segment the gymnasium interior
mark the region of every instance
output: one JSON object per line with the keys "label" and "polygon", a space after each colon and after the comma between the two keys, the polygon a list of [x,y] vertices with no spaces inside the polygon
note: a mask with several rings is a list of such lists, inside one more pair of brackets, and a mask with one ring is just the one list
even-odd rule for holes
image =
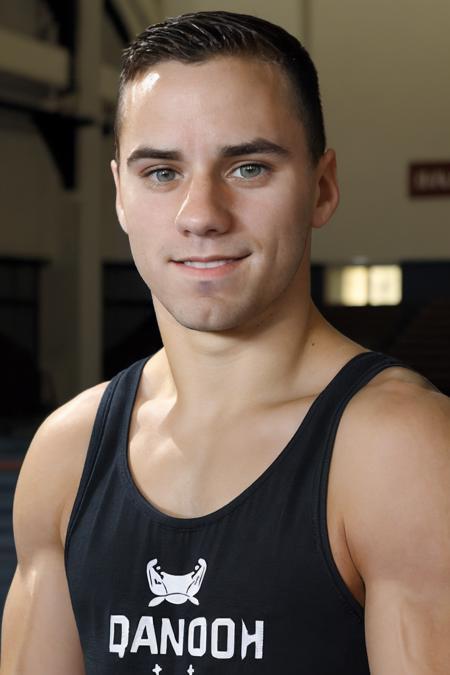
{"label": "gymnasium interior", "polygon": [[255,14],[279,24],[297,36],[308,49],[318,69],[328,142],[337,154],[341,203],[331,223],[313,234],[311,280],[313,301],[331,324],[367,348],[398,357],[450,396],[450,89],[448,85],[450,6],[449,1],[333,0],[228,0],[222,3],[196,0],[18,0],[0,3],[0,212],[0,353],[2,381],[0,392],[0,614],[16,565],[12,523],[13,495],[21,463],[36,429],[50,412],[93,384],[107,380],[134,361],[157,351],[162,346],[149,291],[133,265],[127,237],[116,222],[113,181],[109,165],[114,153],[113,122],[122,49],[147,25],[187,11],[219,9]]}

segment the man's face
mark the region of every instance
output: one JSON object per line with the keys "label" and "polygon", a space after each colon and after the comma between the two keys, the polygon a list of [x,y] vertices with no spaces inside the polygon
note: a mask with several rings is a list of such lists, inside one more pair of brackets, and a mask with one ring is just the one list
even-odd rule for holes
{"label": "man's face", "polygon": [[[122,226],[128,234],[136,266],[151,291],[158,316],[172,317],[181,325],[198,331],[225,331],[257,324],[288,298],[297,296],[305,282],[299,265],[309,262],[304,258],[311,226],[320,225],[317,168],[311,167],[304,133],[290,84],[278,66],[256,60],[222,56],[200,64],[184,64],[172,61],[158,64],[137,81],[128,85],[124,94],[123,119],[120,141],[120,168],[112,162],[117,190],[117,211]],[[197,267],[204,260],[217,263],[215,267]]]}

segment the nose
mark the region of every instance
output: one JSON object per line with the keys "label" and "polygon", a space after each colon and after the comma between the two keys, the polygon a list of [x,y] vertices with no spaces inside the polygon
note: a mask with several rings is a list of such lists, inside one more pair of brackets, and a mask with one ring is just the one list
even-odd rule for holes
{"label": "nose", "polygon": [[232,220],[229,198],[227,199],[225,187],[219,181],[207,176],[203,176],[192,179],[176,217],[175,224],[178,231],[185,235],[191,234],[200,236],[222,234],[228,231],[231,226]]}

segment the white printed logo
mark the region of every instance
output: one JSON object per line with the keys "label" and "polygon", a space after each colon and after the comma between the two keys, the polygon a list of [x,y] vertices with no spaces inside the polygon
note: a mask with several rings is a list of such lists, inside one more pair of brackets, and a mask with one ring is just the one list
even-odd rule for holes
{"label": "white printed logo", "polygon": [[[117,654],[121,660],[128,654],[135,654],[141,650],[149,650],[152,656],[172,654],[176,656],[203,657],[207,655],[215,659],[231,659],[239,653],[241,660],[249,658],[249,649],[254,646],[253,659],[263,659],[264,629],[264,620],[255,620],[253,632],[243,619],[221,617],[211,619],[204,616],[198,616],[193,618],[155,617],[148,615],[131,618],[123,614],[110,614],[109,652]],[[163,572],[156,558],[149,561],[146,568],[149,585],[154,596],[149,603],[149,607],[158,605],[165,600],[178,606],[189,601],[198,607],[199,601],[195,596],[201,588],[207,565],[203,558],[199,558],[192,572],[182,575],[174,575]],[[162,673],[162,668],[157,663],[151,672]],[[191,664],[186,672],[191,675],[197,670]]]}
{"label": "white printed logo", "polygon": [[206,562],[203,558],[199,558],[198,562],[195,566],[194,571],[184,575],[175,575],[162,571],[156,558],[148,562],[147,567],[147,575],[150,589],[155,596],[149,603],[149,606],[157,606],[165,600],[173,604],[182,604],[189,601],[198,606],[199,602],[195,596],[200,589],[207,566]]}

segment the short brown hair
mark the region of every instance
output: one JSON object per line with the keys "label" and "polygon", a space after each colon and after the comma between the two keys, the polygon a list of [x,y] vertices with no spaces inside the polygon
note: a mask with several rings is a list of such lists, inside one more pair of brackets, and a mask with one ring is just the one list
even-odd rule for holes
{"label": "short brown hair", "polygon": [[171,60],[187,63],[200,63],[216,56],[247,56],[278,64],[286,73],[293,86],[299,106],[299,113],[305,129],[310,156],[314,165],[325,151],[326,141],[317,72],[307,51],[296,38],[282,28],[263,19],[248,15],[222,11],[204,11],[180,15],[150,26],[139,35],[123,53],[123,64],[120,79],[115,121],[116,156],[119,157],[119,139],[123,116],[123,96],[126,85],[136,80],[152,66],[160,62]]}

